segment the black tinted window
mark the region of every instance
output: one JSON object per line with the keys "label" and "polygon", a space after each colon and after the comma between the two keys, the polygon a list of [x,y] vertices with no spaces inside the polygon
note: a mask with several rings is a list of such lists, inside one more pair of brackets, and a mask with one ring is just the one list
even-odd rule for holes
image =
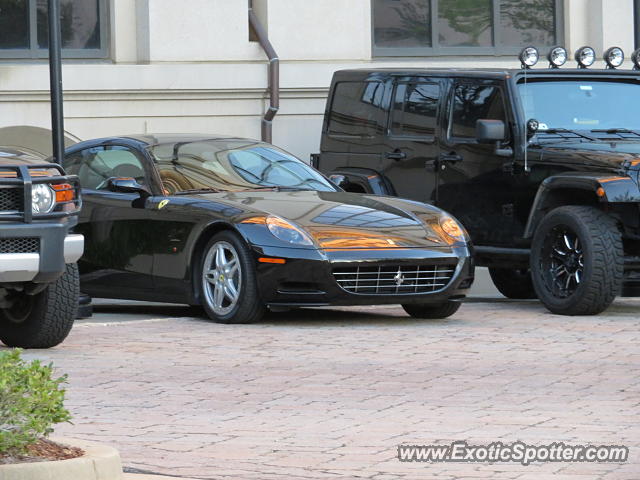
{"label": "black tinted window", "polygon": [[373,136],[382,134],[384,88],[384,84],[377,82],[340,82],[335,87],[328,129],[329,134],[359,136]]}
{"label": "black tinted window", "polygon": [[97,190],[103,190],[107,188],[107,180],[112,177],[130,177],[142,184],[146,184],[144,170],[141,162],[133,152],[125,147],[114,146],[107,149],[103,147],[90,148],[66,157],[64,163],[66,173],[78,175],[82,188]]}
{"label": "black tinted window", "polygon": [[392,114],[391,134],[401,136],[434,136],[437,120],[439,92],[439,85],[432,83],[403,83],[397,85]]}
{"label": "black tinted window", "polygon": [[481,85],[466,85],[462,84],[455,87],[451,125],[451,137],[475,138],[476,121],[480,119],[505,120],[504,104],[501,91],[498,87]]}

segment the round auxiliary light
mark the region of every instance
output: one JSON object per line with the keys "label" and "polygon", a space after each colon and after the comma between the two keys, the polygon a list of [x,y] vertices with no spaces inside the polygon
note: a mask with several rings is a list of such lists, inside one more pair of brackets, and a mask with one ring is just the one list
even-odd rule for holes
{"label": "round auxiliary light", "polygon": [[595,50],[591,47],[587,46],[583,46],[577,50],[575,54],[575,58],[580,68],[587,68],[593,65],[595,61],[596,57]]}
{"label": "round auxiliary light", "polygon": [[624,53],[622,49],[618,47],[612,47],[605,51],[603,56],[608,68],[613,69],[617,68],[621,66],[624,60]]}
{"label": "round auxiliary light", "polygon": [[548,56],[548,60],[552,68],[558,68],[566,63],[568,57],[566,49],[562,47],[555,47],[550,50]]}
{"label": "round auxiliary light", "polygon": [[634,65],[634,70],[640,70],[640,49],[636,49],[633,53],[632,52],[631,59]]}
{"label": "round auxiliary light", "polygon": [[537,63],[539,59],[539,55],[538,50],[534,47],[530,46],[525,48],[520,52],[519,58],[521,62],[522,68],[527,69],[533,67]]}

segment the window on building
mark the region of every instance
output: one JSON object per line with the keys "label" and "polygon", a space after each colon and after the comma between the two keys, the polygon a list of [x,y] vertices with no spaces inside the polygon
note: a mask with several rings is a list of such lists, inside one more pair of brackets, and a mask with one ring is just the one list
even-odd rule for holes
{"label": "window on building", "polygon": [[391,134],[395,136],[428,137],[434,137],[437,119],[440,85],[433,83],[398,83],[396,89],[391,118]]}
{"label": "window on building", "polygon": [[[46,58],[48,54],[48,0],[0,0],[0,58]],[[63,56],[67,58],[105,58],[107,54],[107,0],[60,0],[61,22]]]}
{"label": "window on building", "polygon": [[384,91],[384,84],[380,82],[341,82],[336,85],[334,92],[328,130],[331,135],[339,135],[369,137],[382,134],[383,129],[384,113],[383,109]]}
{"label": "window on building", "polygon": [[533,45],[542,48],[559,44],[563,42],[562,21],[562,0],[373,0],[373,48],[375,56],[407,56],[469,54],[515,54],[524,46]]}

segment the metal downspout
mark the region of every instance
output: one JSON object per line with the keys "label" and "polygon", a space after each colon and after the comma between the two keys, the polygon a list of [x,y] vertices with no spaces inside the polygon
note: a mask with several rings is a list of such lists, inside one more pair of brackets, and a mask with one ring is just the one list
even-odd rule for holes
{"label": "metal downspout", "polygon": [[257,36],[259,43],[269,59],[268,74],[268,87],[270,94],[270,105],[262,120],[261,131],[261,135],[262,141],[272,143],[272,134],[273,120],[279,110],[280,96],[279,73],[279,58],[269,39],[266,31],[251,7],[249,9],[249,21]]}

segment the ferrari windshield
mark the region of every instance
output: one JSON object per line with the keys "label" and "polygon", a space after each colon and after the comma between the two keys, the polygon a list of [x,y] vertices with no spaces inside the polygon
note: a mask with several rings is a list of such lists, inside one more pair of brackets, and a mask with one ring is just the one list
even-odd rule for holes
{"label": "ferrari windshield", "polygon": [[335,187],[320,174],[297,158],[271,145],[255,141],[236,139],[207,140],[189,141],[153,146],[150,150],[156,162],[163,185],[169,194],[191,191],[237,191],[261,189],[280,189],[335,191]]}
{"label": "ferrari windshield", "polygon": [[640,85],[632,80],[619,81],[590,79],[579,80],[578,79],[549,81],[529,80],[525,85],[522,81],[518,86],[526,120],[535,119],[539,122],[541,131],[558,129],[592,131],[616,129],[640,130]]}

